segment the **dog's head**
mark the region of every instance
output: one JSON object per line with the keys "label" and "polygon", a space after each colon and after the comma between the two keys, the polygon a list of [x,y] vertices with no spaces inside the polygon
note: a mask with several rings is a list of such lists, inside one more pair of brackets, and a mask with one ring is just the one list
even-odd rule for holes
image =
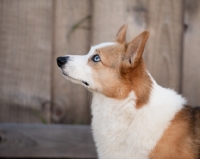
{"label": "dog's head", "polygon": [[57,64],[61,69],[64,76],[69,80],[75,83],[81,84],[88,88],[88,89],[92,91],[99,92],[109,97],[122,99],[126,97],[133,88],[144,74],[145,67],[144,66],[142,56],[147,38],[148,40],[149,32],[145,31],[127,44],[125,36],[126,35],[127,25],[123,25],[117,33],[116,42],[110,42],[102,43],[98,45],[92,47],[87,55],[82,56],[74,55],[68,55],[57,58]]}

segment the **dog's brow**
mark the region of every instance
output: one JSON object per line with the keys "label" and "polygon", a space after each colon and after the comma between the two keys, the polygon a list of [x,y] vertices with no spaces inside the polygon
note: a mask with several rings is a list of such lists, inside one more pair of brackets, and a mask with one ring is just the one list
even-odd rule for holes
{"label": "dog's brow", "polygon": [[100,53],[100,50],[98,49],[96,49],[95,52]]}

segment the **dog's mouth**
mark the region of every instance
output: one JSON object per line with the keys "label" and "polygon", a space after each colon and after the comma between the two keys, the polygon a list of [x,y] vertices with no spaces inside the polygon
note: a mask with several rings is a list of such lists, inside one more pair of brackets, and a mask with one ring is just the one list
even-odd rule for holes
{"label": "dog's mouth", "polygon": [[84,85],[89,86],[89,83],[85,81],[74,78],[68,75],[66,72],[62,71],[63,75],[64,75],[70,79],[77,82],[82,82]]}

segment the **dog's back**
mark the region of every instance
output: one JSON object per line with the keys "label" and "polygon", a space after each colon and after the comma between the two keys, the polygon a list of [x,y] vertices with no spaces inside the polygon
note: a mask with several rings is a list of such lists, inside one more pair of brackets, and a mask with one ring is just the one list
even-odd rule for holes
{"label": "dog's back", "polygon": [[178,158],[183,159],[181,158],[188,159],[200,159],[200,107],[193,107],[186,105],[184,108],[177,113],[171,122],[170,126],[166,129],[162,137],[157,144],[153,150],[150,155],[150,159],[157,159]]}
{"label": "dog's back", "polygon": [[193,110],[191,110],[191,114],[192,118],[191,116],[191,122],[193,126],[194,141],[196,146],[196,148],[198,159],[200,159],[200,107],[197,107],[193,108],[189,108]]}

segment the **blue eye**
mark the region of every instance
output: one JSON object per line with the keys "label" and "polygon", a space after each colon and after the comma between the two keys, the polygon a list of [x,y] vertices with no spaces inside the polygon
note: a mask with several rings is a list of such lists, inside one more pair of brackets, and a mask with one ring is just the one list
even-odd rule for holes
{"label": "blue eye", "polygon": [[101,61],[100,56],[97,54],[93,56],[92,59],[94,62],[98,62]]}

